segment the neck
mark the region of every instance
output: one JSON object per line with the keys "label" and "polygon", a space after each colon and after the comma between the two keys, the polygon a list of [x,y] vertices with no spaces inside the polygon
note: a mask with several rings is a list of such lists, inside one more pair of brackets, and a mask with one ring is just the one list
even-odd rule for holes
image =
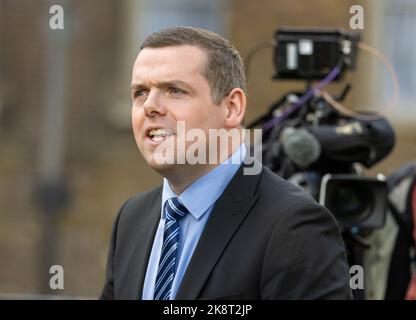
{"label": "neck", "polygon": [[[167,179],[172,190],[179,196],[189,186],[195,181],[199,178],[211,171],[220,164],[214,165],[205,165],[202,167],[202,165],[182,165],[183,167],[174,174],[168,175],[170,174],[165,174],[165,178]],[[202,168],[196,168],[197,166]]]}
{"label": "neck", "polygon": [[171,188],[178,196],[190,185],[199,178],[208,173],[232,156],[233,153],[240,147],[241,143],[235,148],[233,150],[231,145],[226,153],[221,155],[220,152],[216,163],[212,164],[190,164],[176,165],[167,172],[165,172],[162,174],[168,181]]}

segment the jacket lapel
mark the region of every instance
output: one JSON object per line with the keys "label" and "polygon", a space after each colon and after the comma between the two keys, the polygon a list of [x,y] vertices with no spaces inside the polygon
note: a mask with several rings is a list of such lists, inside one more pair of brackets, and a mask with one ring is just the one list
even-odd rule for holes
{"label": "jacket lapel", "polygon": [[211,214],[185,273],[181,284],[176,295],[176,299],[181,300],[186,300],[197,299],[212,270],[226,248],[235,233],[251,209],[258,197],[255,193],[256,189],[261,173],[257,175],[243,175],[244,163],[238,171],[225,190],[223,194],[218,200]]}
{"label": "jacket lapel", "polygon": [[[148,262],[158,224],[160,219],[161,201],[161,187],[158,192],[153,196],[147,207],[145,220],[143,220],[134,240],[135,246],[132,257],[133,263],[129,263],[129,270],[125,273],[129,276],[125,280],[130,283],[125,283],[124,289],[126,290],[123,296],[127,299],[141,299],[143,290],[144,281],[147,269]],[[131,279],[135,279],[133,284]]]}

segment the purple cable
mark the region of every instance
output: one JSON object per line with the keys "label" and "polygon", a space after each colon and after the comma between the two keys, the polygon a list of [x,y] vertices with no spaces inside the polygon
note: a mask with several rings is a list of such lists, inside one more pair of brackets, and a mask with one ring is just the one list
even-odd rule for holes
{"label": "purple cable", "polygon": [[286,119],[290,114],[296,110],[312,97],[316,91],[320,91],[328,85],[340,72],[340,67],[336,66],[331,71],[326,77],[315,86],[307,91],[298,101],[294,103],[286,110],[282,114],[277,117],[274,117],[265,123],[262,128],[264,131],[268,131],[275,125]]}

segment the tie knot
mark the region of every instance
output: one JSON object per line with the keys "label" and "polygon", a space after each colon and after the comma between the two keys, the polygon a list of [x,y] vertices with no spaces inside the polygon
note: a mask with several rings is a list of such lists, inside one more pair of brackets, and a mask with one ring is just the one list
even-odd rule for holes
{"label": "tie knot", "polygon": [[183,217],[189,212],[183,204],[181,203],[179,199],[175,197],[176,198],[171,198],[167,200],[165,208],[166,212],[166,219],[169,220],[178,220]]}

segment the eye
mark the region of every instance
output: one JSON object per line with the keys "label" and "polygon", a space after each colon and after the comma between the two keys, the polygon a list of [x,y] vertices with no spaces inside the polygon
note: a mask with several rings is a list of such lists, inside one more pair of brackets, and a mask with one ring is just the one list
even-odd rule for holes
{"label": "eye", "polygon": [[136,98],[145,96],[146,92],[144,89],[138,89],[134,91],[133,96],[134,100]]}
{"label": "eye", "polygon": [[170,94],[177,95],[181,95],[186,93],[185,91],[176,87],[170,87],[168,91]]}

